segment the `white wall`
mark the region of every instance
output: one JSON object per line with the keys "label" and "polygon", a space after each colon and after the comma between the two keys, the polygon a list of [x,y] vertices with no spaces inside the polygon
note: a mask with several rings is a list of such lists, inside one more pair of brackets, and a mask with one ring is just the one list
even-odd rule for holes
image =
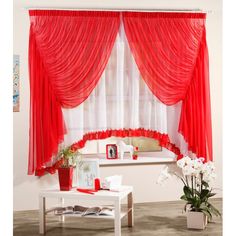
{"label": "white wall", "polygon": [[[117,1],[113,0],[82,0],[84,1],[72,0],[63,1],[57,0],[14,0],[14,54],[20,54],[20,113],[14,113],[14,210],[38,209],[38,193],[41,188],[49,187],[53,185],[57,185],[57,175],[52,176],[48,175],[40,178],[27,175],[28,142],[29,116],[29,99],[28,60],[28,42],[29,20],[27,12],[23,7],[30,6],[44,7],[89,8],[126,8],[139,9],[146,8],[153,9],[168,8],[175,9],[198,8],[213,11],[208,15],[207,22],[207,36],[210,59],[211,101],[212,105],[213,143],[214,154],[214,158],[218,173],[218,177],[215,183],[215,187],[222,189],[222,88],[222,23],[221,0],[155,0],[141,0],[131,1],[121,0]],[[116,174],[122,174],[125,182],[123,183],[133,185],[135,190],[135,202],[144,202],[178,200],[183,187],[178,180],[172,179],[164,186],[158,186],[156,183],[157,177],[163,165],[158,165],[125,166],[119,167],[103,167],[101,170],[101,177]],[[218,190],[219,194],[216,196],[222,196],[220,190]]]}

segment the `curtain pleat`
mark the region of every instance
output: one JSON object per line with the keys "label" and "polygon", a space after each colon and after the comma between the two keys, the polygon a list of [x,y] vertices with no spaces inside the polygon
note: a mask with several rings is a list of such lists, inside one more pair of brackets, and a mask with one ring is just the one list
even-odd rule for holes
{"label": "curtain pleat", "polygon": [[[63,109],[64,117],[68,131],[67,135],[65,135],[65,144],[69,145],[81,139],[87,133],[99,131],[104,131],[114,129],[134,129],[143,128],[149,130],[155,130],[161,133],[167,133],[168,123],[167,124],[168,108],[170,107],[162,103],[155,97],[142,79],[129,47],[122,25],[121,26],[108,62],[100,80],[88,98],[80,105],[73,109]],[[179,116],[174,116],[173,122],[179,121]],[[177,126],[176,127],[175,133],[178,133]]]}
{"label": "curtain pleat", "polygon": [[[45,10],[30,10],[29,70],[30,78],[30,131],[28,173],[32,174],[40,170],[50,162],[58,150],[58,145],[64,140],[64,136],[67,132],[63,117],[62,108],[70,109],[78,106],[86,100],[97,85],[108,62],[120,25],[120,12],[100,12]],[[162,13],[122,12],[125,31],[131,51],[142,77],[150,91],[163,103],[169,106],[182,103],[178,130],[188,145],[188,149],[200,157],[204,157],[205,161],[212,160],[212,141],[211,120],[208,55],[206,39],[205,22],[206,15],[202,13]]]}
{"label": "curtain pleat", "polygon": [[179,131],[184,137],[189,146],[189,150],[193,151],[198,157],[204,157],[205,161],[212,160],[212,138],[211,125],[210,94],[208,72],[209,71],[208,58],[205,29],[205,23],[206,13],[160,13],[124,12],[123,17],[124,25],[129,44],[142,77],[153,94],[166,105],[172,105],[182,101],[183,103],[179,127]]}
{"label": "curtain pleat", "polygon": [[43,166],[51,159],[52,155],[57,153],[58,145],[63,139],[66,132],[61,108],[72,108],[82,103],[90,94],[98,82],[105,68],[117,35],[120,23],[120,17],[119,13],[113,12],[91,12],[69,11],[29,10],[30,20],[29,63],[30,77],[31,99],[30,124],[29,158],[28,173],[32,174]]}

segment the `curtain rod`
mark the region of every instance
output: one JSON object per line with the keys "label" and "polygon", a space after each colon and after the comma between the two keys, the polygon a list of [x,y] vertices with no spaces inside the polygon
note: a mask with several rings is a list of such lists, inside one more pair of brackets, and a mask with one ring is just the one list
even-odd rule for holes
{"label": "curtain rod", "polygon": [[112,8],[71,8],[53,7],[24,7],[25,10],[59,10],[78,11],[114,11],[124,12],[128,11],[143,12],[193,12],[208,13],[212,13],[212,11],[210,10],[205,11],[200,9],[143,9],[145,8],[140,9],[136,9]]}

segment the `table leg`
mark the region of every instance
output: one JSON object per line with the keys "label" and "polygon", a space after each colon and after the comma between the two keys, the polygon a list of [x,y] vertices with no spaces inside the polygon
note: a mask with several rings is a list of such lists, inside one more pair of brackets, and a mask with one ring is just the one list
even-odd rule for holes
{"label": "table leg", "polygon": [[41,234],[45,234],[46,223],[45,210],[46,210],[45,197],[39,197],[39,233]]}
{"label": "table leg", "polygon": [[133,210],[133,196],[132,192],[130,192],[127,197],[128,201],[128,208],[130,211],[128,213],[128,225],[129,227],[133,227],[134,223]]}
{"label": "table leg", "polygon": [[115,236],[121,236],[121,203],[120,201],[116,201],[115,204]]}
{"label": "table leg", "polygon": [[[59,198],[59,205],[62,207],[64,207],[64,198]],[[65,217],[66,216],[63,215],[59,216],[59,220],[60,222],[64,222],[65,221]]]}

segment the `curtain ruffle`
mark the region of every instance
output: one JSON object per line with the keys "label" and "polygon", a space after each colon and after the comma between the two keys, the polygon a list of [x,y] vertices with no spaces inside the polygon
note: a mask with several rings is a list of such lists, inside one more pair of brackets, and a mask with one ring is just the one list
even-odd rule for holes
{"label": "curtain ruffle", "polygon": [[[171,143],[168,134],[163,134],[159,132],[152,130],[148,130],[141,128],[137,129],[128,129],[110,130],[94,132],[88,133],[84,135],[82,139],[75,143],[71,145],[71,150],[75,151],[84,147],[87,141],[98,140],[106,139],[112,137],[117,137],[121,138],[130,137],[143,137],[150,138],[154,139],[158,141],[160,146],[165,148],[177,155],[177,160],[181,159],[183,156],[180,151],[180,150],[175,144]],[[47,167],[39,168],[35,171],[37,176],[41,176],[45,174],[47,172],[53,174],[61,164],[61,160],[57,161],[52,167]]]}

